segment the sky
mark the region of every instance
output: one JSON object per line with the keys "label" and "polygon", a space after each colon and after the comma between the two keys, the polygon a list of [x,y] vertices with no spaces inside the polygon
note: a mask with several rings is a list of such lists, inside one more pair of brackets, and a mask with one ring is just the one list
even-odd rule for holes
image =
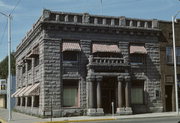
{"label": "sky", "polygon": [[[13,20],[12,21],[12,29],[11,31],[12,35],[11,42],[11,47],[12,51],[16,51],[16,48],[18,44],[19,44],[26,34],[32,27],[32,26],[42,14],[43,9],[50,9],[48,10],[67,12],[87,13],[99,15],[118,16],[124,16],[132,18],[149,19],[155,19],[171,21],[172,16],[176,14],[180,9],[180,0],[4,0],[0,0],[0,12],[4,12],[2,13],[8,14],[12,13]],[[7,46],[8,48],[7,37],[7,17],[0,15],[0,61],[1,61],[8,55],[8,51]],[[180,18],[180,15],[176,17]],[[102,5],[101,2],[102,1]]]}

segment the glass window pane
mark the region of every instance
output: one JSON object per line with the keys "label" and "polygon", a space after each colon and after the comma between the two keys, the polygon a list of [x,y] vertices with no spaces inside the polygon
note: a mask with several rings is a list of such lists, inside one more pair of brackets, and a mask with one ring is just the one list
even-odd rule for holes
{"label": "glass window pane", "polygon": [[77,106],[77,88],[64,88],[63,97],[63,102],[64,106],[68,107]]}
{"label": "glass window pane", "polygon": [[79,53],[70,51],[68,52],[63,52],[63,60],[66,61],[77,61],[78,59],[78,54]]}
{"label": "glass window pane", "polygon": [[143,104],[143,88],[132,88],[131,91],[131,100],[133,104]]}
{"label": "glass window pane", "polygon": [[173,54],[172,47],[166,47],[166,59],[167,63],[173,63]]}
{"label": "glass window pane", "polygon": [[180,64],[180,47],[176,47],[176,58],[177,64]]}

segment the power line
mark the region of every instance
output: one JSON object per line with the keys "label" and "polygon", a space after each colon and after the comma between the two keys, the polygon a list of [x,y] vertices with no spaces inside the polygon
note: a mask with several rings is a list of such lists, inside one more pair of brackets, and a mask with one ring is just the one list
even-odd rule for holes
{"label": "power line", "polygon": [[18,5],[21,1],[22,0],[18,0],[18,1],[12,10],[9,15],[11,15],[15,10]]}

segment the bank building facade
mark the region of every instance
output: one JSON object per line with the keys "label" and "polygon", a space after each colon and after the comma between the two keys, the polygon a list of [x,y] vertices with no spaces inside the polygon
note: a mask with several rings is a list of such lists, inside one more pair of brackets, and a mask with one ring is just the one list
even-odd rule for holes
{"label": "bank building facade", "polygon": [[147,20],[122,17],[90,15],[89,13],[73,13],[59,12],[47,10],[43,10],[43,14],[26,35],[17,47],[16,54],[16,59],[17,91],[11,96],[17,99],[15,109],[21,112],[45,117],[50,115],[52,110],[54,117],[59,116],[93,115],[103,115],[112,113],[112,103],[114,112],[118,115],[124,114],[125,115],[137,113],[156,112],[162,112],[163,110],[161,97],[160,72],[160,50],[159,46],[160,38],[160,33],[157,20]]}

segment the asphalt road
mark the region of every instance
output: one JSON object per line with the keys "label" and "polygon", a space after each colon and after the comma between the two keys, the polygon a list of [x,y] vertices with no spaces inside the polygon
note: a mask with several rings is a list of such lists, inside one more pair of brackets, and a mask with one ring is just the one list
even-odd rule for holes
{"label": "asphalt road", "polygon": [[[138,119],[129,119],[117,120],[107,121],[103,121],[89,122],[90,123],[180,123],[180,117],[165,117],[163,118],[152,118]],[[86,122],[80,122],[83,123],[88,123]]]}

